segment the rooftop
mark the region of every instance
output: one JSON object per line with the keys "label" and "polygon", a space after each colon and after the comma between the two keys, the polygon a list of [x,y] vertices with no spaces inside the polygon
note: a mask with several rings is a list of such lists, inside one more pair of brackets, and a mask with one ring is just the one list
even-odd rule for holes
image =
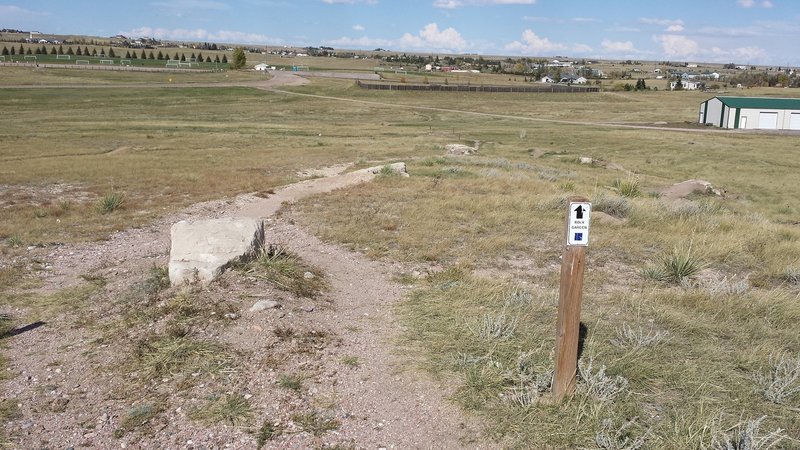
{"label": "rooftop", "polygon": [[774,98],[752,97],[721,97],[716,97],[724,104],[729,107],[736,108],[749,108],[772,109],[795,109],[800,110],[800,98]]}

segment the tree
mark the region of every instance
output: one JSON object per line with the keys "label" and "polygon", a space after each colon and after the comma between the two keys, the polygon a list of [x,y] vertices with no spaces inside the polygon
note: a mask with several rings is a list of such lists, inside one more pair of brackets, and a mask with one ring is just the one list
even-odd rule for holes
{"label": "tree", "polygon": [[12,56],[16,54],[16,51],[14,46],[12,46],[10,51],[10,55],[12,55]]}
{"label": "tree", "polygon": [[233,53],[233,61],[231,65],[231,69],[241,69],[245,67],[246,63],[246,57],[243,47],[238,47],[240,48],[235,49]]}
{"label": "tree", "polygon": [[82,56],[82,51],[80,47],[78,46],[76,51],[76,55],[78,56]]}
{"label": "tree", "polygon": [[90,54],[89,49],[88,51],[88,47],[85,46],[84,49],[83,53],[85,56],[89,56]]}
{"label": "tree", "polygon": [[25,54],[24,53],[24,48],[22,44],[21,44],[19,48],[18,54],[21,55]]}
{"label": "tree", "polygon": [[673,90],[678,91],[683,90],[683,86],[681,76],[677,77],[675,86]]}
{"label": "tree", "polygon": [[73,55],[75,54],[73,48],[70,46],[67,51],[67,55]]}
{"label": "tree", "polygon": [[223,55],[221,62],[221,63],[226,64],[228,63],[228,60],[226,55]]}
{"label": "tree", "polygon": [[114,51],[113,48],[110,48],[108,53],[108,57],[111,58],[115,58],[116,56]]}
{"label": "tree", "polygon": [[130,59],[136,59],[138,58],[135,49],[131,54]]}
{"label": "tree", "polygon": [[130,59],[131,57],[130,51],[126,51],[125,58],[126,59]]}
{"label": "tree", "polygon": [[220,59],[218,53],[215,57],[215,61],[213,62],[217,63],[220,63]]}
{"label": "tree", "polygon": [[[145,59],[147,58],[147,54],[146,54],[145,50],[142,50],[140,57],[140,59]],[[134,53],[135,55],[135,50]]]}
{"label": "tree", "polygon": [[60,55],[63,55],[64,53],[63,46],[61,45],[59,45],[58,49],[58,53],[56,54]]}
{"label": "tree", "polygon": [[155,59],[155,57],[152,51],[150,51],[148,57],[148,59],[153,60]]}
{"label": "tree", "polygon": [[159,50],[157,57],[158,60],[163,60],[163,53],[160,51]]}
{"label": "tree", "polygon": [[181,54],[180,61],[185,62],[186,60],[185,54]]}
{"label": "tree", "polygon": [[202,57],[202,52],[199,52],[197,56],[196,62],[203,62],[204,60],[203,55]]}
{"label": "tree", "polygon": [[10,53],[9,52],[8,48],[5,46],[4,46],[2,51],[2,55],[5,56],[9,56]]}
{"label": "tree", "polygon": [[50,55],[57,55],[58,53],[57,54],[57,49],[54,47],[52,47],[50,53]]}
{"label": "tree", "polygon": [[212,61],[210,57],[211,56],[207,56],[205,60],[206,63],[211,63]]}
{"label": "tree", "polygon": [[26,54],[28,55],[32,55],[32,51],[30,47],[29,46],[26,50]]}
{"label": "tree", "polygon": [[98,56],[97,55],[97,49],[95,48],[93,48],[91,54],[94,57]]}

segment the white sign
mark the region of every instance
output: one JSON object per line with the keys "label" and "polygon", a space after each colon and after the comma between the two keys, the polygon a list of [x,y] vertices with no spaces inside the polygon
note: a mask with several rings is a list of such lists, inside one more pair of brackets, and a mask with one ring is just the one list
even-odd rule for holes
{"label": "white sign", "polygon": [[572,246],[588,246],[589,238],[591,207],[591,202],[571,202],[569,205],[569,218],[567,232],[567,245]]}

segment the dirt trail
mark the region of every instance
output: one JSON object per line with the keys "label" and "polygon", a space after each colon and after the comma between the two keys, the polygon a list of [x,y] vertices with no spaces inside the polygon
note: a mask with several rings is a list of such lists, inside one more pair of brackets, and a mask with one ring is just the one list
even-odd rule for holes
{"label": "dirt trail", "polygon": [[[403,331],[393,311],[405,288],[391,280],[402,266],[368,260],[362,255],[323,242],[291,222],[291,216],[271,217],[283,202],[365,181],[375,175],[368,172],[311,180],[284,188],[267,200],[251,195],[199,204],[142,228],[122,231],[101,242],[31,249],[28,258],[46,261],[50,268],[42,277],[42,293],[55,293],[72,286],[86,285],[85,275],[108,279],[101,294],[85,310],[45,312],[44,325],[5,340],[12,378],[3,383],[4,396],[18,403],[21,416],[1,425],[15,448],[55,447],[116,448],[255,448],[259,421],[248,426],[206,425],[189,417],[191,411],[220,389],[246,394],[258,420],[273,419],[283,431],[266,442],[265,448],[316,448],[332,445],[360,448],[488,448],[496,446],[479,441],[481,429],[476,420],[463,417],[458,408],[446,401],[447,390],[417,370],[397,350],[396,341]],[[280,245],[323,270],[331,286],[322,303],[295,297],[234,271],[197,294],[229,309],[232,318],[222,327],[210,325],[201,333],[232,348],[239,361],[238,375],[226,382],[218,379],[185,389],[169,376],[142,391],[132,390],[121,368],[132,353],[132,343],[144,337],[122,329],[111,340],[102,328],[120,321],[120,301],[153,265],[164,266],[168,259],[170,225],[178,220],[238,216],[266,217],[267,242]],[[297,423],[297,413],[317,409],[340,424],[324,434],[311,433]],[[133,408],[152,398],[158,399],[159,413],[122,436],[117,435]],[[287,342],[276,337],[279,327],[328,337],[315,350],[297,351],[299,337]],[[280,388],[281,375],[304,374],[303,387],[295,391]],[[259,312],[249,311],[255,300],[266,297],[280,303],[280,308]],[[0,304],[0,312],[24,318],[26,308],[7,309]]]}

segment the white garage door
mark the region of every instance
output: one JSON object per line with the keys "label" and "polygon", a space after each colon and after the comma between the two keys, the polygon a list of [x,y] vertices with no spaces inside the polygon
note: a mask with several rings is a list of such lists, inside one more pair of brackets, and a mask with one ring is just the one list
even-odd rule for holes
{"label": "white garage door", "polygon": [[800,113],[791,113],[790,120],[790,124],[789,128],[792,130],[800,130]]}
{"label": "white garage door", "polygon": [[778,112],[761,112],[759,115],[759,124],[758,128],[763,129],[777,129],[778,116]]}

